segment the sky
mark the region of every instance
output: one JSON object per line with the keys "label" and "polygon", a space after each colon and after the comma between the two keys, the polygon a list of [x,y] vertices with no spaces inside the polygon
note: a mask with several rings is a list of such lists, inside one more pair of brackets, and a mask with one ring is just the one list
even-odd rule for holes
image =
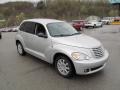
{"label": "sky", "polygon": [[15,1],[27,1],[34,2],[41,1],[39,0],[0,0],[0,3],[3,3]]}

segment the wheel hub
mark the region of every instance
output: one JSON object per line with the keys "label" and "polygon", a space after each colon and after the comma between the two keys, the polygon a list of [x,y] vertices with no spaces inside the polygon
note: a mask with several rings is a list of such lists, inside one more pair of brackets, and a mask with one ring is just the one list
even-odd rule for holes
{"label": "wheel hub", "polygon": [[60,59],[59,61],[58,59],[57,67],[60,73],[64,75],[67,75],[70,71],[70,69],[67,62],[66,63],[64,59]]}

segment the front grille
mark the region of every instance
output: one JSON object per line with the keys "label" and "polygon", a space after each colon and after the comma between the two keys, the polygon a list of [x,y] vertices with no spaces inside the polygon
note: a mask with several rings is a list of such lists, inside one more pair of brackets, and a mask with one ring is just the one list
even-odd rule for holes
{"label": "front grille", "polygon": [[102,48],[103,47],[100,47],[96,48],[92,48],[94,58],[95,57],[96,58],[100,58],[104,56],[104,52]]}

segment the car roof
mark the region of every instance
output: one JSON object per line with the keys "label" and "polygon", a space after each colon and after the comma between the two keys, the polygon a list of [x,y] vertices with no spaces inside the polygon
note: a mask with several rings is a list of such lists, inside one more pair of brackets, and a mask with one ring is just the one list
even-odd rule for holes
{"label": "car roof", "polygon": [[49,24],[50,23],[62,22],[64,22],[59,20],[53,19],[43,19],[38,18],[34,19],[30,19],[22,21],[24,22],[32,22],[39,23],[45,25]]}

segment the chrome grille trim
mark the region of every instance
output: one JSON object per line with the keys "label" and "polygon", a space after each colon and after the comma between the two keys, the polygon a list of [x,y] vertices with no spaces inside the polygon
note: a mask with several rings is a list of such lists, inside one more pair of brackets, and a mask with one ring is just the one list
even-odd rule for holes
{"label": "chrome grille trim", "polygon": [[102,47],[97,47],[99,48],[92,48],[92,50],[94,58],[102,58],[104,55],[104,51]]}

